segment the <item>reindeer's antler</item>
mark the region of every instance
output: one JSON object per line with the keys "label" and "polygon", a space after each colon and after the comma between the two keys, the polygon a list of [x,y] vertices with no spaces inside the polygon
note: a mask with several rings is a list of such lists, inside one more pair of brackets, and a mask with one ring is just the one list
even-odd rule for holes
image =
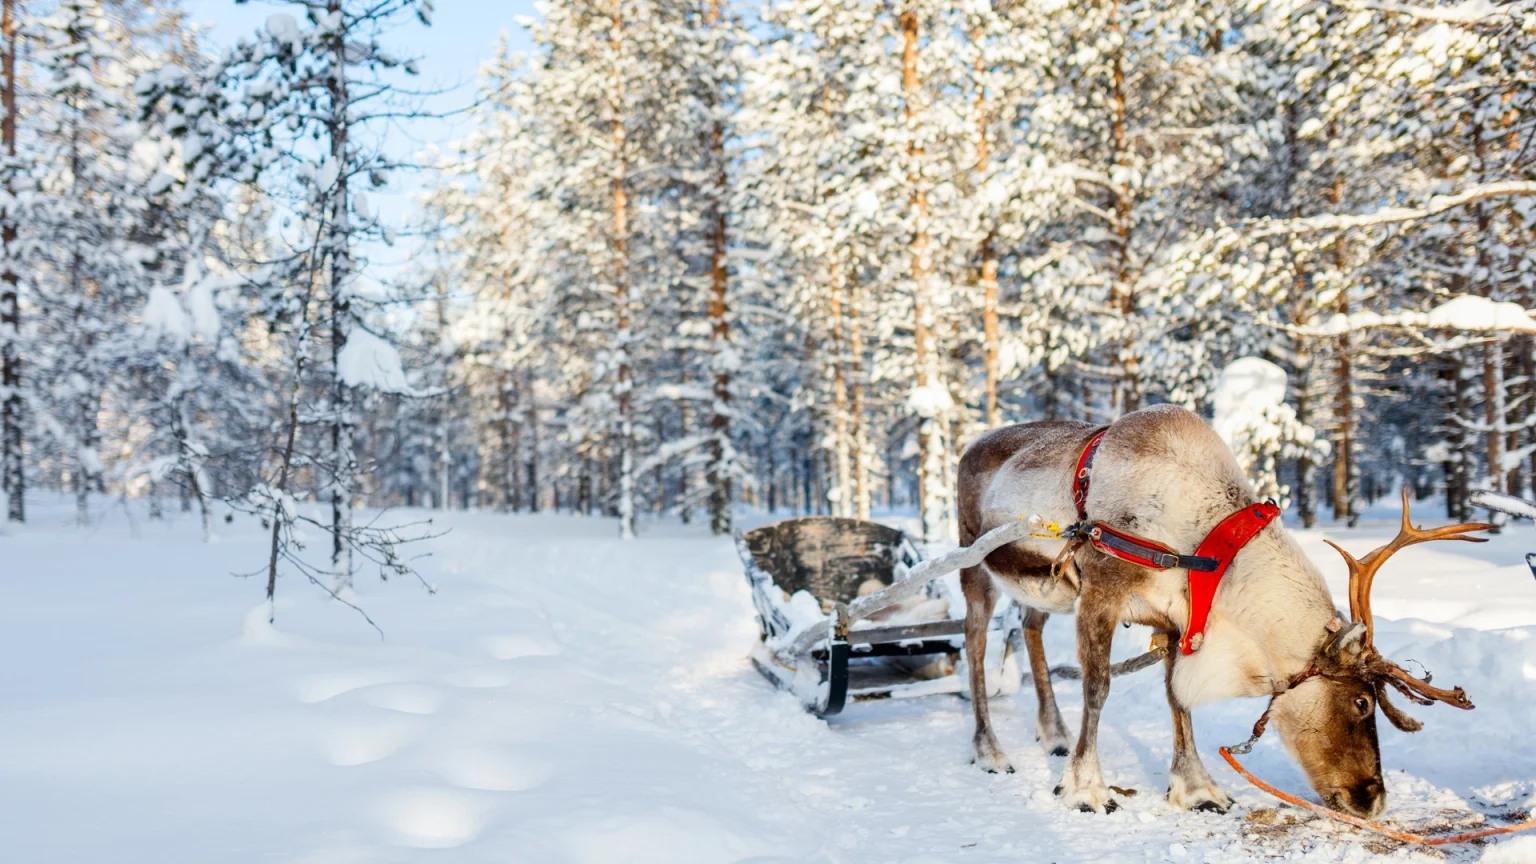
{"label": "reindeer's antler", "polygon": [[1411,523],[1408,486],[1402,488],[1402,523],[1398,535],[1388,543],[1357,559],[1332,541],[1325,541],[1343,556],[1349,569],[1349,597],[1351,618],[1365,627],[1362,643],[1365,668],[1382,683],[1389,684],[1414,701],[1424,705],[1438,700],[1467,710],[1473,707],[1461,687],[1445,690],[1431,686],[1428,682],[1414,677],[1400,667],[1381,657],[1374,645],[1374,625],[1371,607],[1371,593],[1375,576],[1386,560],[1396,552],[1411,545],[1436,540],[1458,540],[1470,542],[1486,542],[1487,538],[1467,536],[1470,532],[1489,530],[1495,526],[1484,523],[1461,523],[1428,530],[1414,527]]}

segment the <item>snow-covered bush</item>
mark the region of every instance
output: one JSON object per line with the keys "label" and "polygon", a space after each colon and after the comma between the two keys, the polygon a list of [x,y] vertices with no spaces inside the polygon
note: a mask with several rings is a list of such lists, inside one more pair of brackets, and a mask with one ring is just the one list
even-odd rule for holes
{"label": "snow-covered bush", "polygon": [[1328,453],[1327,443],[1319,440],[1315,429],[1298,420],[1295,410],[1286,401],[1288,376],[1279,366],[1262,358],[1243,357],[1227,365],[1218,378],[1213,399],[1215,410],[1212,426],[1232,449],[1241,467],[1250,477],[1260,498],[1274,498],[1283,508],[1289,506],[1290,487],[1280,483],[1278,462],[1283,459],[1294,459],[1309,454],[1320,458]]}

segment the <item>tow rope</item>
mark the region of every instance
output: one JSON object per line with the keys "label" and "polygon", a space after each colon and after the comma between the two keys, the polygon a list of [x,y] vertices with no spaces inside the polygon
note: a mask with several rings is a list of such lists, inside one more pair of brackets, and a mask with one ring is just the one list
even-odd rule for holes
{"label": "tow rope", "polygon": [[[1239,762],[1234,753],[1246,755],[1265,731],[1274,701],[1284,690],[1271,697],[1270,703],[1254,726],[1251,737],[1243,744],[1219,747],[1219,754],[1239,775],[1257,788],[1285,802],[1335,820],[1407,843],[1435,846],[1462,843],[1487,837],[1536,829],[1536,819],[1505,826],[1436,837],[1430,837],[1397,830],[1375,822],[1338,811],[1320,804],[1316,804],[1285,792],[1256,777]],[[1314,665],[1287,683],[1286,691],[1318,673],[1318,669]]]}
{"label": "tow rope", "polygon": [[1089,439],[1078,459],[1072,483],[1072,495],[1079,520],[1060,535],[1070,540],[1057,564],[1070,557],[1084,542],[1089,543],[1106,555],[1151,569],[1163,570],[1180,568],[1188,570],[1190,617],[1180,640],[1180,651],[1187,656],[1200,649],[1216,591],[1222,578],[1238,552],[1281,513],[1274,501],[1245,506],[1227,516],[1206,535],[1193,555],[1182,555],[1165,544],[1115,529],[1103,523],[1090,520],[1087,513],[1087,501],[1094,461],[1100,444],[1108,431],[1107,427]]}
{"label": "tow rope", "polygon": [[1429,837],[1396,830],[1372,821],[1337,811],[1322,805],[1310,802],[1280,790],[1258,778],[1241,765],[1228,747],[1223,746],[1218,750],[1228,764],[1243,778],[1259,789],[1285,802],[1311,811],[1335,820],[1374,832],[1403,842],[1435,846],[1467,842],[1481,838],[1530,830],[1536,827],[1536,820],[1494,828],[1437,837]]}

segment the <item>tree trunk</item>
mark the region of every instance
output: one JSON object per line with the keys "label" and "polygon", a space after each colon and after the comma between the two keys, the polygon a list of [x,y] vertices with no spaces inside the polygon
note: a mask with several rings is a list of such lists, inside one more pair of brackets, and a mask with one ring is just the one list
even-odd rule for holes
{"label": "tree trunk", "polygon": [[[1297,378],[1295,394],[1297,420],[1303,425],[1313,426],[1315,419],[1315,406],[1312,391],[1313,359],[1304,337],[1298,337],[1296,349],[1296,364]],[[1317,466],[1309,452],[1305,452],[1297,459],[1297,478],[1296,501],[1303,527],[1310,528],[1314,526],[1317,512],[1316,495]]]}
{"label": "tree trunk", "polygon": [[[17,230],[13,213],[0,213],[0,243],[3,247],[0,275],[0,486],[7,494],[6,518],[9,522],[25,522],[25,486],[22,379],[22,361],[20,345],[19,277],[11,259],[16,250]],[[3,89],[0,93],[0,107],[5,112],[0,124],[0,144],[13,162],[16,155],[16,49],[17,33],[16,0],[3,0],[0,4],[0,37],[5,40],[3,62]],[[12,194],[15,190],[8,183],[7,192]]]}
{"label": "tree trunk", "polygon": [[870,472],[870,451],[866,427],[864,378],[862,361],[864,350],[862,324],[860,316],[862,293],[855,275],[851,274],[848,280],[849,290],[848,314],[849,346],[848,359],[851,397],[854,513],[856,518],[869,520],[871,505]]}
{"label": "tree trunk", "polygon": [[[708,308],[711,330],[713,385],[710,425],[711,438],[706,474],[710,492],[710,520],[712,533],[720,535],[731,531],[731,482],[727,460],[730,431],[730,384],[735,354],[731,347],[728,312],[728,181],[722,99],[718,91],[711,88],[712,121],[709,157],[713,164],[713,185],[707,221],[709,231],[711,292]],[[720,26],[720,0],[708,0],[707,13],[708,24],[714,29]]]}
{"label": "tree trunk", "polygon": [[[981,288],[984,349],[983,358],[985,381],[985,415],[988,428],[996,428],[1002,424],[998,392],[999,365],[998,272],[992,218],[990,212],[984,216],[983,237],[980,246],[979,284]],[[975,107],[977,118],[977,140],[976,193],[985,200],[985,188],[989,170],[990,154],[988,135],[989,113],[985,87],[986,65],[983,47],[984,35],[978,27],[972,36],[976,49],[975,72],[977,81]]]}
{"label": "tree trunk", "polygon": [[[1521,446],[1521,423],[1511,423],[1509,405],[1529,396],[1528,355],[1525,345],[1528,337],[1512,337],[1505,343],[1508,347],[1505,353],[1507,393],[1505,411],[1502,415],[1505,434],[1505,461],[1508,465],[1505,480],[1505,492],[1522,497],[1525,493],[1525,479],[1521,460],[1516,456]],[[1513,381],[1519,381],[1518,389],[1514,387]]]}
{"label": "tree trunk", "polygon": [[851,447],[848,396],[845,361],[842,266],[835,258],[831,268],[831,282],[828,293],[828,313],[831,324],[831,351],[822,354],[829,359],[833,408],[833,452],[835,476],[833,508],[834,515],[845,517],[852,516]]}
{"label": "tree trunk", "polygon": [[948,515],[942,483],[943,461],[948,457],[943,440],[942,394],[948,395],[939,379],[934,312],[929,294],[931,262],[930,240],[928,232],[929,204],[923,172],[924,149],[915,136],[921,96],[919,70],[919,21],[914,0],[910,0],[900,19],[903,35],[903,87],[906,128],[910,138],[908,145],[909,216],[913,225],[910,252],[913,295],[915,385],[913,396],[919,416],[917,481],[922,538],[925,543],[936,542],[941,538]]}
{"label": "tree trunk", "polygon": [[499,491],[499,508],[501,512],[514,512],[520,509],[521,492],[518,488],[516,473],[516,446],[514,430],[511,370],[501,369],[497,374],[497,414],[498,454],[496,480]]}
{"label": "tree trunk", "polygon": [[[340,375],[340,356],[346,345],[352,323],[347,281],[350,275],[350,248],[348,152],[350,98],[346,78],[346,34],[338,29],[331,40],[333,70],[329,79],[330,115],[327,120],[331,159],[339,168],[332,196],[327,253],[330,257],[331,396],[330,416],[331,460],[332,558],[332,590],[338,592],[351,588],[353,568],[351,541],[353,480],[356,468],[353,444],[355,420],[352,416],[351,391]],[[341,13],[341,0],[329,0],[326,10],[335,16]]]}
{"label": "tree trunk", "polygon": [[625,123],[626,93],[622,0],[611,0],[609,43],[613,65],[610,94],[611,102],[610,132],[612,144],[611,219],[616,321],[615,347],[618,358],[614,394],[617,407],[617,445],[619,449],[618,515],[621,538],[629,539],[635,537],[636,489],[631,368],[628,354],[631,340],[631,317],[629,284],[629,217],[627,131]]}
{"label": "tree trunk", "polygon": [[1129,180],[1129,153],[1126,130],[1125,78],[1123,69],[1124,37],[1119,18],[1121,0],[1112,0],[1108,25],[1114,47],[1111,57],[1111,83],[1110,106],[1112,114],[1112,177],[1119,175],[1111,184],[1113,200],[1113,231],[1117,239],[1115,274],[1110,297],[1110,308],[1121,315],[1125,332],[1120,344],[1117,357],[1121,377],[1112,394],[1112,413],[1128,413],[1140,407],[1139,362],[1135,354],[1134,336],[1130,324],[1136,310],[1134,288],[1131,284],[1131,255],[1133,198]]}
{"label": "tree trunk", "polygon": [[1503,457],[1505,404],[1504,367],[1502,343],[1495,341],[1483,346],[1484,421],[1487,429],[1485,440],[1486,469],[1489,488],[1498,492],[1505,492]]}
{"label": "tree trunk", "polygon": [[[1334,520],[1344,519],[1349,527],[1355,527],[1358,521],[1356,503],[1359,497],[1358,478],[1355,449],[1356,428],[1354,410],[1354,387],[1351,338],[1347,330],[1337,337],[1335,418],[1337,430],[1333,479],[1334,489]],[[1333,249],[1334,267],[1341,280],[1335,311],[1347,317],[1350,311],[1349,297],[1342,281],[1347,262],[1345,238],[1341,235],[1335,239]],[[1342,201],[1344,180],[1342,174],[1337,174],[1330,190],[1330,200],[1336,213]]]}
{"label": "tree trunk", "polygon": [[[528,434],[527,459],[525,464],[524,477],[527,487],[529,512],[536,513],[541,509],[538,470],[539,434],[539,416],[534,385],[534,378],[532,370],[525,370],[523,392],[526,406],[525,425]],[[554,506],[558,510],[558,499]]]}
{"label": "tree trunk", "polygon": [[[1449,517],[1457,521],[1467,521],[1470,517],[1469,493],[1471,489],[1470,453],[1472,448],[1471,433],[1459,423],[1453,423],[1451,445],[1453,480],[1456,491],[1454,496],[1448,495],[1448,508],[1453,511]],[[1462,359],[1458,356],[1453,359],[1452,372],[1452,419],[1457,420],[1465,418],[1470,408],[1467,381]]]}
{"label": "tree trunk", "polygon": [[[679,459],[679,479],[678,504],[680,517],[682,524],[691,524],[693,515],[692,494],[692,471],[687,458]],[[693,427],[691,404],[687,398],[678,401],[680,425],[680,437],[686,438]],[[680,371],[685,368],[680,359],[679,366]]]}

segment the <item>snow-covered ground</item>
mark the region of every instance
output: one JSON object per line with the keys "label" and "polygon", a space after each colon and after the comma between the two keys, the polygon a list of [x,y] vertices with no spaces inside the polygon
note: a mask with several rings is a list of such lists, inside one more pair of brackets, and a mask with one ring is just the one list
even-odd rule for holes
{"label": "snow-covered ground", "polygon": [[[1205,763],[1239,803],[1230,815],[1175,813],[1162,801],[1171,736],[1158,670],[1116,680],[1100,734],[1107,781],[1139,791],[1110,816],[1067,812],[1051,794],[1065,760],[1045,756],[1033,741],[1033,694],[994,701],[993,718],[1017,775],[988,776],[969,764],[970,706],[958,697],[854,705],[829,724],[804,714],[791,696],[771,690],[744,659],[756,635],[748,594],[731,543],[676,524],[651,525],[639,541],[619,542],[613,522],[572,517],[448,513],[421,571],[440,591],[431,597],[417,583],[359,578],[360,601],[385,631],[383,640],[353,613],[291,578],[280,584],[276,629],[265,626],[258,581],[229,575],[259,566],[264,539],[254,522],[223,525],[217,543],[202,545],[194,519],[153,524],[106,503],[97,528],[70,528],[67,507],[35,509],[33,524],[0,539],[0,861],[11,862],[451,861],[691,864],[695,862],[1216,862],[1258,860],[1361,861],[1382,850],[1406,860],[1536,861],[1536,838],[1442,851],[1405,850],[1329,823],[1273,824],[1272,802],[1221,764],[1215,746],[1244,739],[1262,704],[1230,702],[1195,714]],[[1536,720],[1536,588],[1521,556],[1536,547],[1536,529],[1524,523],[1484,546],[1441,544],[1406,551],[1383,571],[1377,587],[1378,642],[1396,659],[1415,658],[1469,692],[1478,709],[1414,708],[1427,729],[1411,737],[1381,724],[1393,818],[1434,820],[1441,809],[1502,814],[1536,805],[1536,750],[1526,743]],[[1394,514],[1382,510],[1355,532],[1321,529],[1302,540],[1328,573],[1342,607],[1344,570],[1323,536],[1361,552],[1392,534]],[[1262,777],[1299,792],[1306,783],[1270,735],[1248,761]],[[1053,620],[1046,635],[1055,662],[1072,658],[1070,622]],[[1074,681],[1056,684],[1071,729],[1081,702]],[[1117,657],[1143,650],[1145,631],[1122,630]],[[1444,512],[1424,506],[1419,521],[1438,525]]]}

